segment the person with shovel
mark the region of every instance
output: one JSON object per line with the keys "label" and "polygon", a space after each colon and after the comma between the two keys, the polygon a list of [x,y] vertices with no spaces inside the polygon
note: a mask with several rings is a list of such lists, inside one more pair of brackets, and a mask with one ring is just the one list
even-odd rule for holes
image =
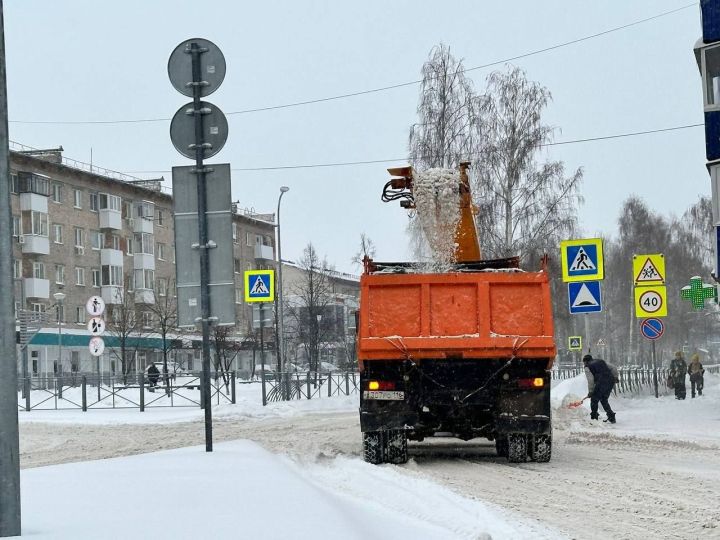
{"label": "person with shovel", "polygon": [[598,408],[598,403],[600,403],[607,415],[607,421],[611,423],[616,423],[616,416],[609,404],[608,399],[614,387],[615,383],[619,380],[617,368],[601,359],[592,357],[592,355],[588,354],[583,357],[583,361],[588,382],[588,395],[591,405],[591,419],[595,420],[599,419]]}

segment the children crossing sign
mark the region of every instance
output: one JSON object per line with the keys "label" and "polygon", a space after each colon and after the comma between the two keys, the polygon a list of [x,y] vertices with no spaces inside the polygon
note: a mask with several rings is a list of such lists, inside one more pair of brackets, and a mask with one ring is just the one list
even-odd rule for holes
{"label": "children crossing sign", "polygon": [[274,270],[249,270],[244,272],[244,280],[245,302],[274,302]]}
{"label": "children crossing sign", "polygon": [[571,282],[601,280],[604,279],[604,268],[602,239],[598,238],[592,238],[592,239],[568,240],[561,242],[561,257],[563,277],[563,281]]}
{"label": "children crossing sign", "polygon": [[657,285],[661,285],[665,284],[665,260],[663,254],[646,254],[642,255],[633,255],[633,271],[635,286]]}

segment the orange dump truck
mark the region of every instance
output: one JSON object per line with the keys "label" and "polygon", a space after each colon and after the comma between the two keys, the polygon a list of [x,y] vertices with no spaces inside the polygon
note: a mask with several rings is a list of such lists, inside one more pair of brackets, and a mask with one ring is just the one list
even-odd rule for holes
{"label": "orange dump truck", "polygon": [[360,416],[365,460],[372,463],[402,463],[408,460],[407,441],[434,436],[451,436],[466,440],[479,437],[495,440],[498,454],[514,462],[530,460],[549,461],[551,453],[550,370],[556,353],[549,282],[545,271],[523,272],[518,269],[518,258],[483,261],[460,261],[451,273],[412,273],[412,265],[405,263],[379,263],[366,259],[361,288],[357,348],[361,381]]}

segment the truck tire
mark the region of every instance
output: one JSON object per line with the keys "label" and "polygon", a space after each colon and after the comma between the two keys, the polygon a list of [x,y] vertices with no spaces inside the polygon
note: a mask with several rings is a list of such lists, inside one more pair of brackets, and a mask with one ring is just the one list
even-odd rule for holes
{"label": "truck tire", "polygon": [[363,456],[365,461],[372,464],[381,464],[383,461],[383,441],[382,432],[378,431],[371,432],[366,432],[362,433],[363,441]]}
{"label": "truck tire", "polygon": [[507,437],[498,435],[495,441],[496,448],[496,452],[498,457],[508,457],[508,441]]}
{"label": "truck tire", "polygon": [[552,436],[549,434],[542,434],[540,435],[534,435],[532,443],[531,456],[534,461],[539,462],[549,462],[551,458],[552,442]]}
{"label": "truck tire", "polygon": [[528,453],[528,437],[524,434],[508,434],[508,454],[507,458],[510,463],[522,463],[527,461]]}
{"label": "truck tire", "polygon": [[405,430],[391,430],[386,433],[385,452],[385,461],[389,463],[398,464],[405,464],[408,460],[407,434],[406,434]]}

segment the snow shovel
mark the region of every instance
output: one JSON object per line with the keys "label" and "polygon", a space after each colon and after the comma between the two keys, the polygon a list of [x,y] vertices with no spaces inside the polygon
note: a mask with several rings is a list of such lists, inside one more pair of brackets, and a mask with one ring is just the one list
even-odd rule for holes
{"label": "snow shovel", "polygon": [[585,397],[581,400],[572,402],[567,405],[567,408],[571,408],[572,409],[580,407],[584,401],[588,399],[587,395],[586,397]]}

